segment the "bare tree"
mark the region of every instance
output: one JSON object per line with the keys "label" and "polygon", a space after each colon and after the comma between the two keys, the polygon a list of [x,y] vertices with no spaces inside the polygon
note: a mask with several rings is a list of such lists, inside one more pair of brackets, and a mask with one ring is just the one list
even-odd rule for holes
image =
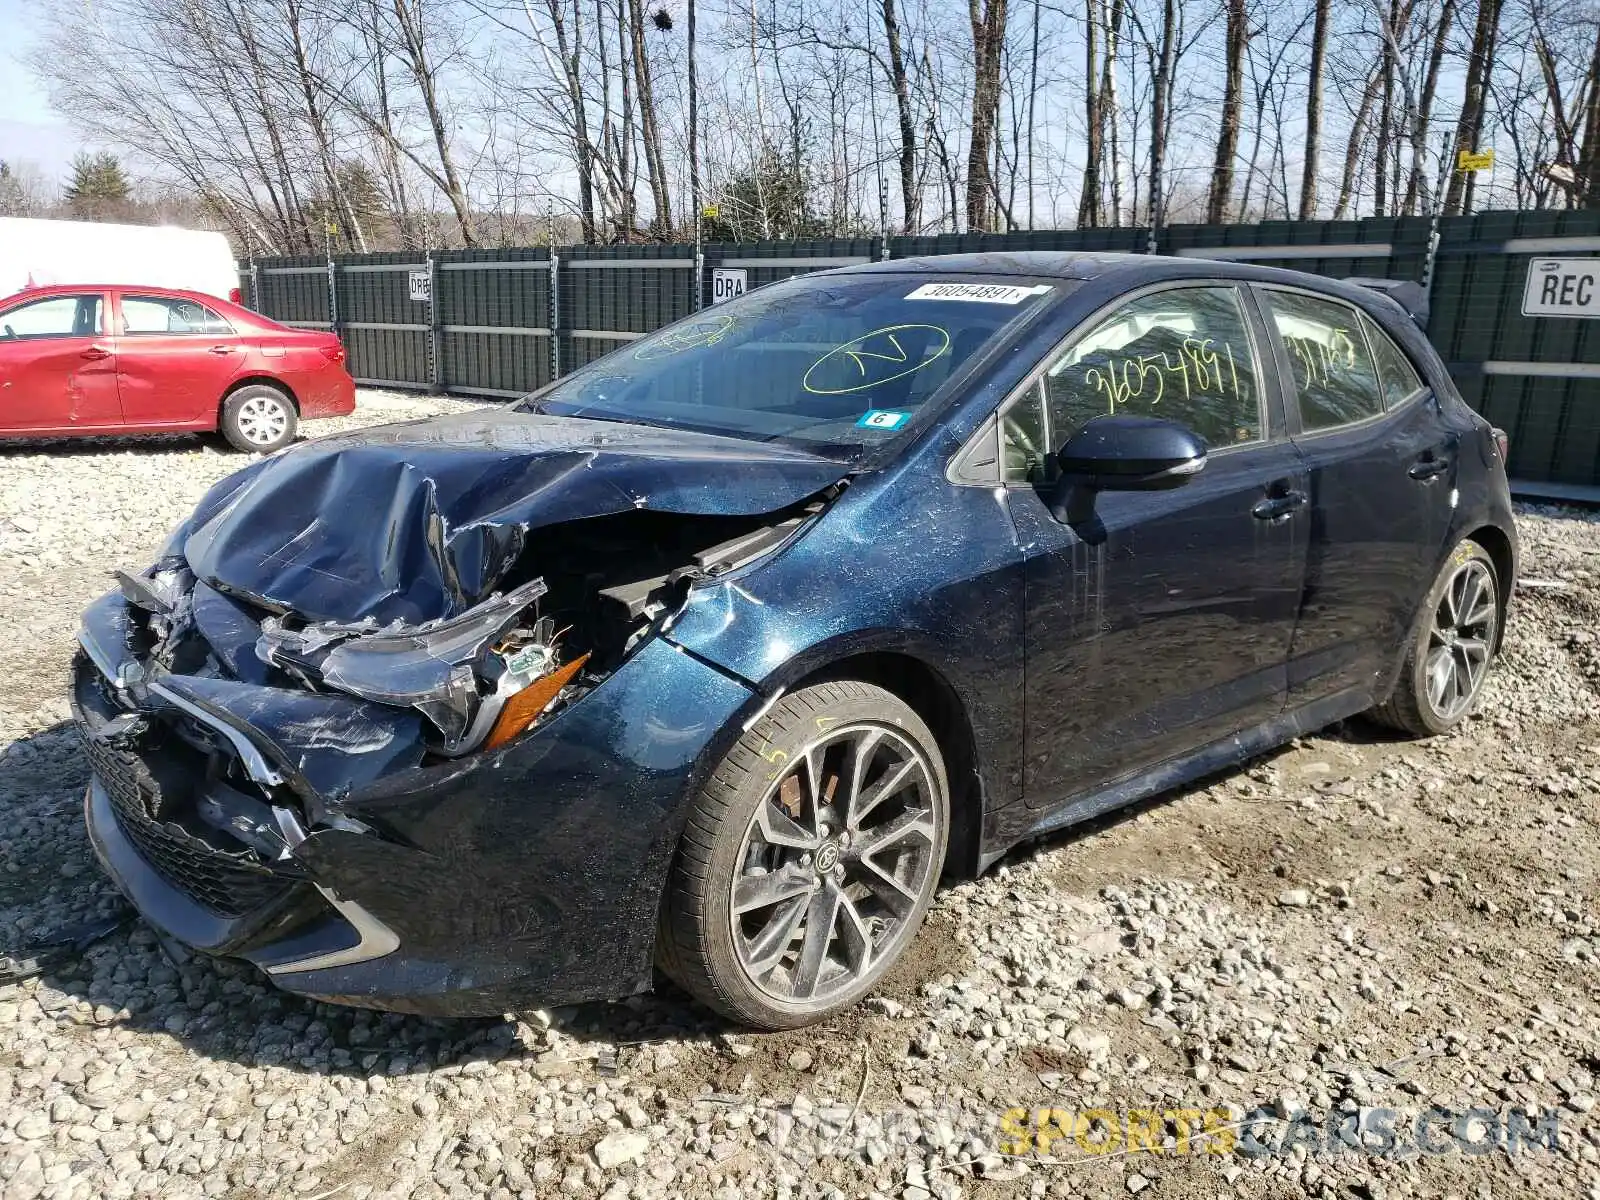
{"label": "bare tree", "polygon": [[1354,189],[1372,109],[1382,88],[1382,71],[1374,69],[1367,79],[1349,129],[1340,188],[1333,212],[1334,220],[1344,219],[1351,210]]}
{"label": "bare tree", "polygon": [[1427,208],[1431,203],[1425,166],[1427,137],[1438,92],[1438,84],[1447,46],[1456,18],[1457,0],[1444,0],[1432,28],[1430,54],[1412,129],[1412,166],[1404,201],[1404,212],[1416,212],[1418,203]]}
{"label": "bare tree", "polygon": [[643,0],[627,0],[628,21],[640,124],[649,185],[654,205],[652,226],[658,237],[664,240],[671,236],[672,226],[670,195],[657,113],[654,84],[650,63],[649,49],[645,41]]}
{"label": "bare tree", "polygon": [[1207,207],[1207,222],[1220,225],[1226,220],[1232,195],[1241,121],[1244,62],[1250,34],[1246,0],[1226,0],[1225,86],[1221,109],[1220,128]]}
{"label": "bare tree", "polygon": [[1022,21],[1010,22],[1012,0],[969,0],[965,8],[918,0],[731,0],[713,7],[682,0],[99,0],[50,18],[33,65],[62,113],[90,135],[114,138],[167,204],[188,203],[256,250],[299,254],[527,239],[547,228],[535,215],[553,203],[573,235],[591,241],[684,237],[709,200],[735,212],[738,236],[875,232],[880,181],[889,177],[885,219],[900,231],[1205,219],[1416,213],[1433,208],[1440,126],[1454,124],[1462,149],[1496,144],[1508,166],[1497,176],[1451,178],[1450,210],[1486,203],[1569,206],[1600,203],[1600,27],[1592,0],[1227,0],[1033,0]]}
{"label": "bare tree", "polygon": [[[1477,150],[1483,131],[1487,96],[1493,71],[1503,0],[1478,0],[1477,19],[1469,54],[1464,96],[1456,130],[1456,146],[1466,150]],[[1458,213],[1471,207],[1474,176],[1452,171],[1444,206],[1445,213]]]}
{"label": "bare tree", "polygon": [[54,192],[37,166],[32,163],[0,160],[0,216],[19,217],[43,217],[57,200]]}
{"label": "bare tree", "polygon": [[1323,118],[1324,67],[1329,31],[1332,0],[1315,0],[1306,106],[1304,154],[1299,210],[1300,220],[1312,220],[1316,216],[1318,197],[1318,177]]}
{"label": "bare tree", "polygon": [[1085,66],[1083,77],[1085,112],[1085,163],[1082,180],[1077,224],[1079,228],[1099,227],[1101,214],[1101,194],[1100,173],[1104,155],[1103,138],[1105,126],[1101,113],[1100,26],[1101,0],[1086,0]]}
{"label": "bare tree", "polygon": [[894,0],[880,0],[885,37],[888,74],[895,99],[899,138],[898,160],[902,201],[902,231],[909,234],[919,229],[921,217],[921,190],[918,174],[917,139],[916,122],[900,27]]}
{"label": "bare tree", "polygon": [[965,203],[968,229],[987,230],[991,223],[991,201],[995,193],[990,171],[991,144],[997,125],[1000,94],[1000,66],[1006,31],[1007,0],[968,0],[973,52],[973,79]]}

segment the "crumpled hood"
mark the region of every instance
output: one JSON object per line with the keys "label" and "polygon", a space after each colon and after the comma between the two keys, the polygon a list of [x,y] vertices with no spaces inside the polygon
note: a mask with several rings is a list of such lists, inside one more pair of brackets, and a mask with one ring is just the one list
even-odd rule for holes
{"label": "crumpled hood", "polygon": [[849,470],[837,462],[797,450],[739,439],[635,425],[500,411],[478,411],[324,438],[253,465],[212,488],[188,524],[182,548],[195,575],[222,589],[315,621],[396,620],[411,624],[457,615],[492,594],[517,561],[529,531],[545,525],[637,509],[704,515],[759,515],[788,507],[838,481]]}

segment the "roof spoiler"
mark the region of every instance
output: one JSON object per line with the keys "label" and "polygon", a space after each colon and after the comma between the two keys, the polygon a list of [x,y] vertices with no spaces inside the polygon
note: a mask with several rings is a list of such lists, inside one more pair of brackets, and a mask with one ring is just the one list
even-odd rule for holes
{"label": "roof spoiler", "polygon": [[1429,295],[1419,284],[1409,281],[1367,277],[1347,277],[1344,282],[1383,294],[1396,304],[1420,329],[1426,330],[1429,316]]}

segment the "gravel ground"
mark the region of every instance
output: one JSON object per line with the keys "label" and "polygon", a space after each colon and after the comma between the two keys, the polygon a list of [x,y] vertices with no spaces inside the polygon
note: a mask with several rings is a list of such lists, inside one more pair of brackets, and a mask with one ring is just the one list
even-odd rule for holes
{"label": "gravel ground", "polygon": [[[655,1197],[1252,1196],[1600,1196],[1600,895],[1600,640],[1600,517],[1533,506],[1520,510],[1528,578],[1481,713],[1448,738],[1398,742],[1357,721],[1306,739],[1234,773],[1014,855],[984,879],[945,890],[916,946],[876,999],[824,1028],[760,1037],[729,1030],[673,993],[491,1021],[436,1022],[311,1004],[278,994],[242,965],[196,960],[174,967],[135,923],[40,977],[0,988],[0,1193],[5,1197]],[[63,682],[78,612],[117,566],[142,566],[206,487],[243,461],[195,438],[0,449],[0,951],[119,907],[93,860],[80,823],[86,768],[69,724]],[[998,1154],[1032,1133],[1040,1110],[1202,1109],[1227,1126],[1257,1107],[1359,1118],[1393,1108],[1401,1136],[1394,1152],[1222,1153],[1229,1131],[1179,1144],[1176,1120],[1153,1133],[1157,1153],[1128,1154],[1097,1125],[1022,1158]],[[1429,1106],[1529,1110],[1559,1123],[1559,1150],[1419,1155],[1406,1133]],[[312,425],[311,433],[467,406],[455,402],[364,392],[355,417]]]}

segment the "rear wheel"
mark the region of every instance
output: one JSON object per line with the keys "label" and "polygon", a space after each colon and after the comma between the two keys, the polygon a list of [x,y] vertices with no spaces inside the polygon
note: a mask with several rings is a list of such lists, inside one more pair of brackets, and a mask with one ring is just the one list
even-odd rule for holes
{"label": "rear wheel", "polygon": [[949,827],[948,785],[936,742],[924,722],[900,698],[876,686],[843,680],[809,687],[785,697],[734,746],[696,797],[671,875],[662,921],[659,960],[664,972],[703,1002],[745,1025],[767,1029],[790,1028],[821,1020],[860,1001],[903,952],[921,925],[941,874]]}
{"label": "rear wheel", "polygon": [[220,430],[228,442],[237,449],[245,452],[265,454],[275,451],[292,442],[297,432],[298,420],[294,404],[284,392],[268,384],[248,384],[228,395],[222,407]]}
{"label": "rear wheel", "polygon": [[1417,736],[1440,734],[1455,726],[1473,710],[1487,674],[1500,630],[1501,610],[1497,574],[1491,556],[1475,542],[1465,540],[1453,551],[1422,604],[1393,694],[1387,702],[1370,713],[1382,723]]}

